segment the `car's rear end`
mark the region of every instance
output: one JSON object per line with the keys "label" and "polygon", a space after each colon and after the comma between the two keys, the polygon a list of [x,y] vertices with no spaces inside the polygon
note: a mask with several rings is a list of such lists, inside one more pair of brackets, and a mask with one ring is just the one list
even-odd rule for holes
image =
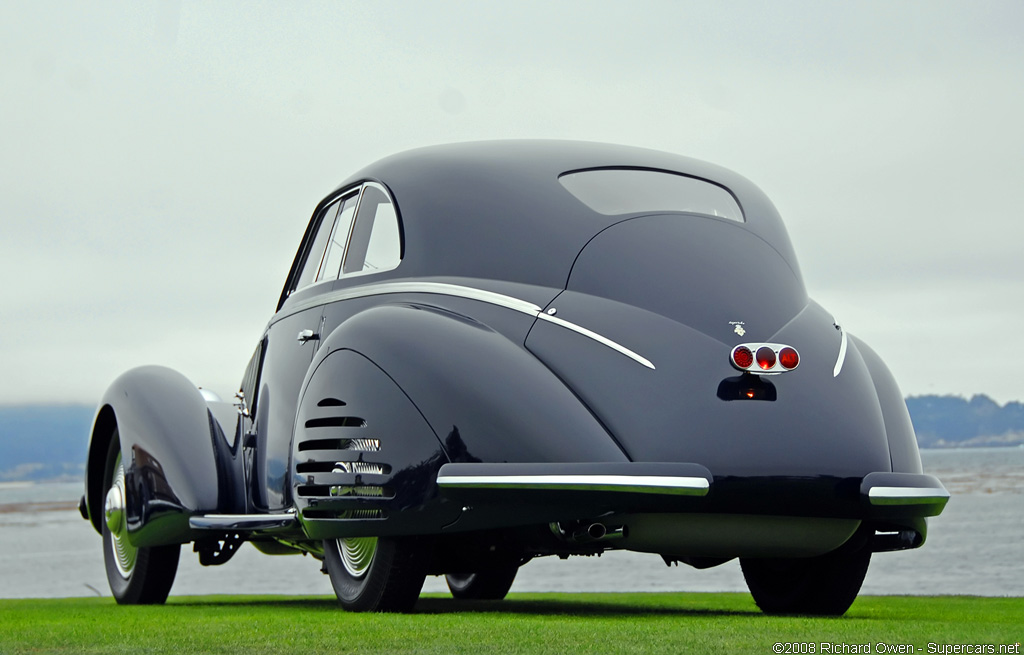
{"label": "car's rear end", "polygon": [[437,436],[457,436],[458,449],[446,445],[435,476],[437,495],[391,514],[390,522],[421,515],[430,502],[450,511],[451,521],[431,528],[436,542],[433,570],[455,574],[453,590],[507,589],[516,564],[533,555],[597,552],[605,548],[627,548],[704,568],[739,556],[756,600],[765,610],[842,613],[856,595],[872,552],[918,547],[925,540],[925,517],[940,513],[949,495],[937,480],[922,473],[912,425],[898,387],[879,358],[808,297],[785,229],[771,201],[748,180],[715,165],[648,150],[563,142],[498,142],[423,149],[378,162],[352,179],[382,179],[392,193],[402,216],[405,256],[391,275],[434,285],[400,301],[432,319],[392,321],[372,332],[376,338],[402,329],[402,348],[368,344],[362,352],[395,382]]}
{"label": "car's rear end", "polygon": [[[720,184],[667,171],[630,168],[572,171],[560,178],[563,187],[598,214],[621,217],[596,233],[576,256],[564,290],[546,307],[526,338],[525,347],[557,375],[601,423],[627,456],[629,463],[467,463],[442,466],[438,480],[443,493],[483,510],[488,506],[589,507],[590,518],[557,523],[554,532],[578,541],[598,536],[610,546],[662,554],[665,558],[705,566],[740,557],[755,579],[757,568],[795,560],[818,563],[814,575],[829,579],[820,562],[852,548],[862,560],[873,551],[915,548],[924,542],[927,517],[940,513],[949,495],[938,480],[922,473],[913,432],[898,388],[876,354],[843,331],[828,312],[808,298],[781,222],[763,196],[754,197],[755,215],[744,215],[741,198]],[[806,593],[801,605],[780,606],[808,610]],[[836,607],[811,594],[822,608]],[[766,609],[776,608],[761,591]]]}

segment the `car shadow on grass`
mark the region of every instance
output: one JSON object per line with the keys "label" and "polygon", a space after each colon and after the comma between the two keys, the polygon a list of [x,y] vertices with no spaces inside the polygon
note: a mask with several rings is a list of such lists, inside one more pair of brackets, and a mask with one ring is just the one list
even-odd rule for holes
{"label": "car shadow on grass", "polygon": [[712,609],[681,605],[676,607],[654,606],[643,604],[631,605],[623,601],[578,600],[508,599],[500,601],[471,601],[446,598],[421,598],[415,606],[414,613],[421,614],[492,613],[534,615],[608,616],[743,616],[760,615],[759,611]]}
{"label": "car shadow on grass", "polygon": [[[411,614],[417,615],[470,614],[509,614],[583,617],[588,616],[603,617],[624,616],[701,616],[705,617],[726,616],[756,616],[762,614],[755,608],[744,610],[713,609],[690,605],[669,606],[640,603],[634,605],[625,600],[611,599],[606,601],[589,599],[574,600],[570,598],[546,599],[528,598],[524,599],[510,598],[498,601],[477,601],[427,596],[418,600]],[[187,607],[240,607],[251,606],[265,608],[279,607],[283,608],[325,612],[343,612],[334,599],[327,597],[304,598],[288,597],[263,597],[247,598],[207,596],[203,597],[170,597],[168,604]]]}

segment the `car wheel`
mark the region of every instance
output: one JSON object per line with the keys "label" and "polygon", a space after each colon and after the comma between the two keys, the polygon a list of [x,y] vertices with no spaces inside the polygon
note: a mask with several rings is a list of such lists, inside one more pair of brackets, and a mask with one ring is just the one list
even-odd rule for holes
{"label": "car wheel", "polygon": [[478,600],[501,600],[507,595],[515,579],[518,569],[518,565],[511,565],[501,568],[465,574],[446,574],[445,578],[452,595],[455,599]]}
{"label": "car wheel", "polygon": [[161,604],[165,602],[174,580],[179,561],[180,545],[176,544],[164,546],[136,548],[128,539],[125,505],[125,473],[121,458],[119,435],[115,428],[109,447],[104,476],[104,488],[106,492],[102,522],[102,533],[106,574],[111,591],[118,604]]}
{"label": "car wheel", "polygon": [[412,538],[356,537],[324,540],[324,561],[340,605],[349,612],[410,612],[417,601],[426,576],[425,565],[430,553],[422,541]]}
{"label": "car wheel", "polygon": [[845,613],[858,595],[869,565],[871,553],[869,540],[859,534],[852,537],[860,542],[852,546],[848,544],[834,552],[818,557],[795,559],[740,559],[741,568],[748,587],[758,607],[767,614],[801,614],[827,616],[839,616]]}

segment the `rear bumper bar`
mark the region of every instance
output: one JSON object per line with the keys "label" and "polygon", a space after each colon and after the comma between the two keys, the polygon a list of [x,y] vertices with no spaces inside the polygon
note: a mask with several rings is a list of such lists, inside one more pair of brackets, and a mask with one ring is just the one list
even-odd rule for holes
{"label": "rear bumper bar", "polygon": [[927,533],[925,518],[941,513],[950,496],[939,480],[930,475],[873,471],[863,477],[819,476],[713,476],[706,467],[693,463],[459,463],[442,465],[436,480],[442,496],[462,506],[462,516],[444,530],[461,531],[535,524],[549,521],[560,526],[591,521],[618,527],[616,547],[642,551],[708,557],[805,557],[835,550],[863,525],[871,529],[871,547],[873,551],[900,550],[921,546]]}
{"label": "rear bumper bar", "polygon": [[520,464],[465,463],[442,465],[436,482],[442,490],[522,490],[575,491],[633,493],[676,496],[706,496],[710,488],[712,476],[705,467],[695,464],[617,463],[546,464]]}
{"label": "rear bumper bar", "polygon": [[587,508],[597,513],[630,511],[735,513],[854,518],[863,520],[918,519],[941,514],[950,494],[936,477],[924,474],[873,472],[861,478],[830,476],[805,477],[785,476],[744,477],[726,476],[715,478],[707,468],[697,463],[618,463],[454,463],[442,465],[436,481],[443,496],[484,512],[488,505],[519,506],[512,514],[521,515],[562,507]]}
{"label": "rear bumper bar", "polygon": [[873,508],[915,508],[920,511],[914,513],[920,516],[934,516],[940,514],[949,499],[950,494],[938,479],[930,475],[901,473],[873,472],[864,477],[860,487],[861,494]]}

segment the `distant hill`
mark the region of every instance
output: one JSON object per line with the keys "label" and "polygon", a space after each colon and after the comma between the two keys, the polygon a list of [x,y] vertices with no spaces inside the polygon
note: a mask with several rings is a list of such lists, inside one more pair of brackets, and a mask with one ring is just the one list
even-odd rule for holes
{"label": "distant hill", "polygon": [[976,395],[968,399],[958,396],[925,395],[908,397],[906,401],[916,431],[919,444],[923,447],[973,447],[1012,446],[1024,444],[1024,404],[1014,401],[1001,406],[985,395]]}
{"label": "distant hill", "polygon": [[[83,479],[89,432],[95,410],[93,406],[69,405],[26,405],[22,406],[0,406],[0,482],[15,481],[69,481]],[[1024,443],[1024,403],[1011,402],[1001,406],[985,395],[976,395],[969,399],[957,396],[911,396],[906,400],[921,447],[933,448],[1000,446],[1015,446]]]}
{"label": "distant hill", "polygon": [[89,432],[96,408],[92,406],[74,405],[26,405],[22,406],[0,406],[0,481],[37,480],[82,480],[84,473],[84,464],[87,452]]}

